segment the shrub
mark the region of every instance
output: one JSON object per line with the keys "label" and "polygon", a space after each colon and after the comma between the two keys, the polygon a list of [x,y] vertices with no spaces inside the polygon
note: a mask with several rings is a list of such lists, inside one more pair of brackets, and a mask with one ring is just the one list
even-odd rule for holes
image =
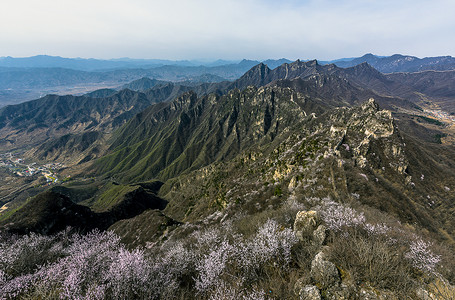
{"label": "shrub", "polygon": [[432,274],[434,274],[436,269],[436,265],[440,262],[441,259],[439,255],[436,255],[430,250],[431,244],[417,237],[415,240],[410,243],[409,250],[405,256],[411,262],[412,266],[422,271]]}
{"label": "shrub", "polygon": [[332,241],[329,254],[331,259],[342,271],[343,276],[352,281],[357,285],[367,283],[377,288],[392,290],[399,295],[407,295],[413,285],[413,279],[410,270],[410,266],[404,258],[403,249],[397,244],[390,243],[387,238],[379,236],[373,237],[364,235],[359,229],[351,228],[348,234],[342,235],[334,233],[330,236]]}
{"label": "shrub", "polygon": [[62,234],[55,236],[45,236],[32,233],[22,237],[14,236],[10,237],[9,240],[0,243],[0,268],[5,274],[5,276],[15,277],[23,274],[27,274],[36,270],[38,266],[50,261],[54,261],[63,255],[62,250],[62,241],[59,240]]}
{"label": "shrub", "polygon": [[[294,282],[313,284],[309,272],[312,260],[321,249],[319,244],[298,242],[293,231],[289,227],[297,211],[305,207],[293,198],[277,210],[265,210],[252,216],[237,214],[237,219],[224,220],[220,225],[185,225],[176,230],[176,235],[148,250],[141,249],[127,250],[116,235],[111,232],[94,231],[86,235],[72,234],[66,231],[53,236],[44,236],[33,234],[22,236],[0,236],[0,299],[26,298],[35,299],[174,299],[290,299],[294,298]],[[344,280],[351,281],[355,287],[365,283],[375,288],[391,290],[403,298],[414,289],[415,277],[422,274],[411,270],[416,269],[435,275],[441,257],[431,251],[431,244],[400,228],[379,223],[373,224],[367,223],[363,214],[343,204],[336,203],[328,199],[311,198],[306,202],[319,209],[322,218],[331,232],[328,238],[328,255],[330,260],[337,265]],[[238,232],[248,225],[249,229],[243,229],[244,236]]]}
{"label": "shrub", "polygon": [[[200,251],[205,251],[205,253],[198,252],[199,257],[196,261],[197,278],[195,283],[195,287],[199,294],[212,297],[219,294],[221,288],[226,295],[226,299],[247,297],[244,291],[254,283],[261,281],[271,265],[279,269],[286,269],[291,260],[291,250],[297,241],[292,230],[288,228],[281,227],[276,221],[269,219],[261,226],[254,235],[246,239],[242,236],[229,231],[209,230],[195,234],[199,244],[195,247]],[[256,298],[264,293],[257,291],[255,292],[250,290],[248,298],[254,294]],[[231,287],[237,287],[234,292]],[[206,246],[211,242],[211,247]]]}
{"label": "shrub", "polygon": [[325,223],[328,228],[336,232],[341,230],[345,227],[350,227],[357,226],[365,224],[365,219],[364,215],[347,206],[334,202],[330,200],[326,200],[318,207],[321,212],[321,216]]}
{"label": "shrub", "polygon": [[225,269],[228,261],[231,257],[233,251],[233,247],[225,240],[219,245],[215,247],[208,253],[202,256],[202,258],[197,262],[196,269],[199,274],[195,284],[195,287],[198,293],[204,293],[213,287],[221,284],[221,276]]}
{"label": "shrub", "polygon": [[437,266],[441,259],[439,255],[434,254],[431,250],[431,244],[421,239],[398,223],[393,226],[389,226],[382,223],[373,224],[367,223],[364,214],[343,204],[337,203],[327,198],[323,199],[312,198],[307,201],[317,207],[325,224],[331,230],[330,239],[330,257],[339,267],[343,275],[351,278],[356,285],[366,282],[374,287],[392,290],[399,295],[405,296],[415,285],[416,273],[412,272],[413,268],[430,275],[436,275]]}
{"label": "shrub", "polygon": [[[104,232],[94,231],[84,236],[77,234],[70,236],[66,233],[48,237],[32,234],[20,237],[8,244],[2,244],[3,251],[10,251],[11,255],[4,258],[6,262],[15,262],[22,259],[24,253],[32,253],[29,249],[39,249],[35,255],[30,255],[26,263],[15,269],[15,275],[11,272],[6,276],[5,270],[9,271],[7,264],[2,264],[2,279],[3,283],[0,287],[0,293],[5,298],[15,298],[29,294],[31,298],[46,298],[85,299],[126,298],[148,297],[150,289],[149,281],[151,277],[150,266],[146,260],[142,251],[136,250],[130,252],[121,245],[117,236],[110,232]],[[55,253],[59,253],[59,258],[55,260]]]}

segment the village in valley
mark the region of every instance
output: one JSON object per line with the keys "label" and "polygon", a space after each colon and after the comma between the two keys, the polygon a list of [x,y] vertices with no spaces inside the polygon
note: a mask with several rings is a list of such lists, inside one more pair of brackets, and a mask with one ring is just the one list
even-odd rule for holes
{"label": "village in valley", "polygon": [[65,165],[57,162],[40,165],[35,162],[31,163],[27,163],[20,157],[20,153],[13,153],[9,152],[9,153],[0,154],[0,167],[17,176],[22,177],[30,177],[36,175],[41,175],[45,177],[48,184],[59,183],[60,181],[57,175],[57,171],[65,167]]}

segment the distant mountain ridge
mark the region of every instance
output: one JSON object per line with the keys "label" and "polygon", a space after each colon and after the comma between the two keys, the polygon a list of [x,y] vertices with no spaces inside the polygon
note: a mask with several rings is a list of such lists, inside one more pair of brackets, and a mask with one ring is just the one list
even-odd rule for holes
{"label": "distant mountain ridge", "polygon": [[[28,57],[0,57],[0,68],[60,68],[77,70],[82,71],[105,71],[123,69],[136,69],[141,68],[145,69],[166,66],[195,67],[201,66],[208,67],[215,67],[250,62],[259,63],[259,60],[222,60],[210,61],[188,60],[145,59],[133,59],[129,58],[109,59],[79,58],[68,58],[57,56],[39,55]],[[292,62],[282,57],[281,59],[268,59],[263,62],[274,68],[286,62]]]}
{"label": "distant mountain ridge", "polygon": [[366,62],[382,73],[411,72],[417,72],[427,70],[434,70],[438,71],[447,70],[455,70],[455,58],[450,56],[431,57],[419,58],[412,56],[397,54],[390,56],[382,57],[371,54],[366,54],[364,56],[350,60],[336,61],[332,62],[342,68],[351,67]]}
{"label": "distant mountain ridge", "polygon": [[[234,61],[220,60],[213,62],[183,61],[153,60],[130,59],[126,58],[112,60],[74,59],[41,55],[33,57],[24,58],[0,57],[0,106],[35,99],[47,94],[81,94],[103,88],[116,89],[133,81],[146,77],[157,80],[165,81],[180,82],[184,85],[192,85],[202,83],[213,83],[228,80],[232,81],[236,80],[252,67],[260,63],[260,60],[250,60]],[[349,58],[319,63],[323,64],[335,64],[340,67],[351,67],[366,61],[380,72],[390,73],[397,72],[412,72],[426,70],[455,70],[454,58],[448,56],[419,59],[411,56],[396,55],[385,57],[368,54],[359,58]],[[274,69],[284,64],[291,64],[290,60],[283,58],[275,60],[271,59],[261,61],[270,69]]]}
{"label": "distant mountain ridge", "polygon": [[[116,88],[144,77],[152,78],[156,80],[179,82],[185,82],[185,84],[191,84],[219,82],[225,80],[236,80],[259,61],[243,60],[239,62],[220,65],[216,64],[208,66],[198,65],[159,65],[144,67],[109,69],[104,69],[100,71],[73,69],[64,64],[37,64],[41,67],[2,67],[0,59],[0,107],[6,104],[13,104],[38,98],[48,94],[75,94],[79,95],[102,88]],[[79,63],[78,59],[73,63]]]}
{"label": "distant mountain ridge", "polygon": [[[40,55],[29,57],[0,57],[0,67],[31,68],[64,68],[85,71],[94,71],[114,69],[137,68],[146,68],[157,67],[166,65],[189,66],[195,66],[204,65],[213,66],[213,63],[206,63],[198,61],[180,60],[179,61],[160,59],[139,59],[123,58],[115,59],[71,58],[67,58],[58,56]],[[220,61],[217,65],[222,65],[236,63],[235,61]]]}
{"label": "distant mountain ridge", "polygon": [[[0,57],[0,69],[11,68],[59,68],[83,71],[105,71],[123,69],[136,69],[140,68],[144,69],[155,68],[166,66],[183,67],[197,67],[202,66],[210,68],[236,64],[243,65],[247,63],[257,64],[262,62],[272,69],[276,68],[284,63],[290,63],[293,61],[285,58],[261,60],[245,60],[240,61],[230,60],[205,61],[191,60],[140,59],[121,58],[117,59],[67,58],[58,56],[40,55],[29,57]],[[414,72],[424,70],[447,70],[455,68],[455,58],[448,56],[429,57],[421,58],[409,55],[395,54],[391,56],[379,56],[368,53],[361,57],[344,58],[327,61],[321,61],[322,64],[329,64],[333,63],[341,67],[351,67],[364,62],[368,63],[380,71],[385,73],[400,72]]]}

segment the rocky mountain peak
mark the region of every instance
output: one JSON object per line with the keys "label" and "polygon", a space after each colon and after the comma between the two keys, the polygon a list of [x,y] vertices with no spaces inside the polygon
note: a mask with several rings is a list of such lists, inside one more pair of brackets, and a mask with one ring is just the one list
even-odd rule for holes
{"label": "rocky mountain peak", "polygon": [[364,167],[368,165],[383,168],[390,167],[401,174],[405,174],[409,163],[404,154],[404,148],[405,144],[397,131],[391,111],[387,110],[380,110],[378,105],[374,99],[371,98],[361,105],[359,109],[354,111],[347,122],[346,133],[342,138],[341,144],[345,144],[352,149],[353,157],[360,167]]}
{"label": "rocky mountain peak", "polygon": [[364,76],[365,75],[383,75],[373,67],[367,62],[363,62],[360,64],[355,66],[348,69],[349,70],[347,71],[352,70],[355,74]]}
{"label": "rocky mountain peak", "polygon": [[374,98],[370,98],[369,100],[365,102],[362,106],[363,111],[373,109],[377,111],[379,111],[379,106],[375,100]]}
{"label": "rocky mountain peak", "polygon": [[297,60],[289,64],[285,64],[285,66],[287,65],[292,69],[310,68],[312,68],[318,66],[318,64],[317,60],[314,60],[306,61]]}
{"label": "rocky mountain peak", "polygon": [[266,84],[268,82],[267,78],[270,74],[271,70],[268,66],[263,63],[260,63],[252,68],[248,71],[231,85],[230,88],[244,88],[250,85],[259,86]]}
{"label": "rocky mountain peak", "polygon": [[270,69],[266,64],[262,63],[260,63],[251,69],[240,78],[249,78],[258,77],[262,79],[263,79],[269,74],[271,70]]}
{"label": "rocky mountain peak", "polygon": [[195,92],[191,91],[183,94],[179,97],[174,100],[172,104],[171,109],[174,110],[188,109],[192,107],[197,100],[197,95]]}

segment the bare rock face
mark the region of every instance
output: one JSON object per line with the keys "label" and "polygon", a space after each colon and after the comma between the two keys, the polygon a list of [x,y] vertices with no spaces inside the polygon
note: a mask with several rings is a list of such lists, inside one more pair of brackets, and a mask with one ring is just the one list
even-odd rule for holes
{"label": "bare rock face", "polygon": [[320,300],[321,298],[320,292],[316,286],[309,285],[302,287],[299,293],[299,299],[302,300]]}
{"label": "bare rock face", "polygon": [[328,288],[325,292],[325,298],[331,300],[347,300],[355,298],[355,297],[353,292],[354,291],[344,284],[339,285],[341,286],[336,286]]}
{"label": "bare rock face", "polygon": [[371,98],[359,107],[351,110],[350,109],[340,108],[331,116],[329,121],[331,125],[329,133],[334,141],[338,141],[332,151],[337,156],[343,158],[349,158],[354,160],[356,164],[362,168],[372,164],[378,167],[390,167],[400,174],[406,174],[409,163],[404,155],[405,149],[405,144],[396,127],[391,111],[385,110],[380,110],[378,104]]}
{"label": "bare rock face", "polygon": [[385,148],[384,153],[392,163],[391,166],[401,174],[404,173],[407,167],[407,162],[402,155],[403,147],[401,139],[396,132],[395,126],[391,111],[385,110],[379,110],[378,104],[371,98],[361,106],[361,109],[357,111],[351,116],[346,129],[346,135],[351,141],[352,151],[359,166],[364,167],[369,159],[371,159],[370,155],[372,150],[372,143],[379,139],[388,141]]}
{"label": "bare rock face", "polygon": [[361,288],[358,293],[358,298],[362,300],[389,300],[389,299],[393,300],[398,299],[394,293],[389,291],[375,288],[373,288],[367,285]]}
{"label": "bare rock face", "polygon": [[301,211],[297,213],[296,218],[294,224],[294,231],[297,237],[301,241],[305,241],[312,237],[314,232],[318,227],[320,225],[321,221],[319,214],[315,211]]}
{"label": "bare rock face", "polygon": [[438,277],[429,283],[425,285],[418,287],[415,292],[416,296],[416,299],[423,300],[429,300],[450,299],[454,299],[455,293],[455,286],[451,285],[449,281],[441,277]]}
{"label": "bare rock face", "polygon": [[326,259],[326,255],[321,251],[316,255],[311,264],[311,269],[310,274],[314,281],[323,289],[334,286],[336,286],[341,282],[340,276],[338,270],[334,264]]}
{"label": "bare rock face", "polygon": [[363,288],[362,288],[359,293],[359,298],[363,300],[379,300],[379,298],[374,291],[369,289]]}
{"label": "bare rock face", "polygon": [[322,225],[319,225],[315,231],[313,233],[313,241],[318,245],[322,246],[325,242],[327,235],[327,230],[326,226]]}

